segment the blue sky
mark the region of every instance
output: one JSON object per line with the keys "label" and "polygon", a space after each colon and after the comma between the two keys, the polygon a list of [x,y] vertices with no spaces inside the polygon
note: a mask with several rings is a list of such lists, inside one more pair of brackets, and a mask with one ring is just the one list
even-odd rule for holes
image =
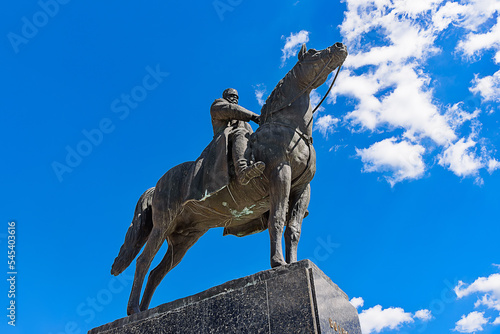
{"label": "blue sky", "polygon": [[[296,61],[296,54],[303,41],[311,48],[322,49],[341,40],[350,52],[333,91],[316,116],[314,136],[318,171],[312,183],[312,198],[299,246],[299,259],[310,258],[348,294],[359,313],[364,333],[500,333],[499,179],[500,31],[498,0],[451,1],[447,0],[297,1],[264,1],[118,2],[92,3],[66,0],[12,1],[0,14],[1,124],[2,155],[0,241],[7,275],[7,222],[15,220],[17,241],[16,328],[7,325],[8,286],[5,279],[0,286],[5,315],[0,326],[2,333],[79,333],[124,316],[134,268],[129,268],[117,279],[108,273],[121,245],[139,196],[171,167],[196,158],[213,137],[208,108],[227,86],[240,91],[240,104],[258,113],[262,102]],[[208,231],[161,284],[152,301],[153,306],[197,293],[213,286],[269,268],[269,244],[267,232],[244,238],[222,237],[222,229]],[[313,101],[319,101],[328,88],[326,84],[313,93]]]}

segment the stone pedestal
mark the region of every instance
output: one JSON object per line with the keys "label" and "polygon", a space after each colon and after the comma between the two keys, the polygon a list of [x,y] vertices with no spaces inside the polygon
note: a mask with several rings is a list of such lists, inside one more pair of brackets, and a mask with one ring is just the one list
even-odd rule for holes
{"label": "stone pedestal", "polygon": [[309,260],[304,260],[293,264],[260,272],[246,277],[227,282],[192,296],[186,297],[128,317],[123,318],[91,330],[88,334],[112,334],[195,333],[267,333],[278,334],[313,333],[338,333],[361,334],[357,310],[350,304],[346,294]]}

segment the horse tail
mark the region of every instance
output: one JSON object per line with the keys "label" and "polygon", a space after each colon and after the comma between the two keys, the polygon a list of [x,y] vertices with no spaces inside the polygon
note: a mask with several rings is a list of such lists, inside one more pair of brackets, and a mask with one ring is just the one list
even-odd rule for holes
{"label": "horse tail", "polygon": [[130,264],[137,255],[147,241],[153,227],[152,214],[152,200],[155,189],[154,187],[145,191],[141,196],[136,206],[133,220],[126,234],[124,243],[121,247],[118,255],[115,259],[111,269],[111,274],[116,276],[123,272]]}

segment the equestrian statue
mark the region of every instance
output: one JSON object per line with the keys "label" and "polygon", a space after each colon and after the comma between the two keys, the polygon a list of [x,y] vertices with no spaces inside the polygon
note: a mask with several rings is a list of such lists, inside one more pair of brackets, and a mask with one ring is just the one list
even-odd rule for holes
{"label": "equestrian statue", "polygon": [[[310,100],[310,92],[325,83],[330,73],[341,66],[348,54],[344,44],[337,43],[323,50],[307,49],[303,43],[296,64],[277,85],[262,108],[260,116],[238,105],[238,92],[234,89],[228,89],[211,106],[211,113],[214,137],[196,161],[185,162],[170,169],[160,178],[155,187],[147,190],[140,198],[136,207],[133,220],[126,234],[124,242],[112,266],[111,273],[117,276],[127,268],[145,245],[137,260],[134,280],[127,308],[129,315],[148,309],[153,293],[165,275],[180,262],[190,247],[211,228],[224,227],[224,235],[230,234],[242,237],[268,229],[270,238],[270,263],[272,268],[297,261],[297,247],[300,236],[302,220],[306,214],[310,198],[310,184],[316,170],[316,154],[312,144],[313,112]],[[157,267],[151,271],[141,300],[141,292],[146,275],[154,258],[165,240],[168,245],[167,252]],[[260,125],[254,133],[247,122],[254,121]],[[283,233],[285,242],[285,258],[282,249]]]}

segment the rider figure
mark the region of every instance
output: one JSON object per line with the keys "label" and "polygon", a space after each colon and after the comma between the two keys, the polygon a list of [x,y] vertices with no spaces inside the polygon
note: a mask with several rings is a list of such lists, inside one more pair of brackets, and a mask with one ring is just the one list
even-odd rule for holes
{"label": "rider figure", "polygon": [[250,163],[248,145],[248,136],[252,133],[252,129],[247,122],[251,120],[258,124],[261,116],[238,105],[238,92],[232,88],[228,88],[223,93],[223,98],[214,100],[210,110],[214,134],[216,136],[223,132],[227,127],[232,127],[230,134],[232,141],[232,154],[237,180],[243,185],[248,184],[250,180],[262,174],[265,167],[264,163],[259,161],[252,164]]}

